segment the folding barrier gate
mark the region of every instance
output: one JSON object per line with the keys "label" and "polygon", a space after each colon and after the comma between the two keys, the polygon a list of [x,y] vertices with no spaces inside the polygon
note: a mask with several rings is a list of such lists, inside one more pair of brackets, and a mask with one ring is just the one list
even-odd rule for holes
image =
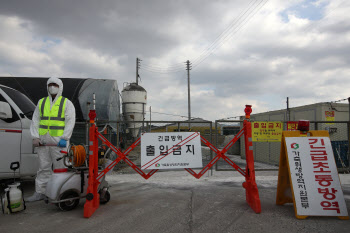
{"label": "folding barrier gate", "polygon": [[[96,116],[95,110],[90,110],[89,116],[91,125],[89,132],[90,141],[89,144],[89,176],[86,202],[84,206],[84,217],[89,218],[99,206],[99,199],[98,186],[102,177],[123,159],[124,161],[145,179],[149,178],[159,170],[157,169],[153,169],[147,174],[145,173],[126,157],[139,143],[140,145],[141,138],[139,138],[126,150],[122,152],[109,142],[98,130],[94,123]],[[246,115],[246,120],[244,120],[243,127],[240,131],[221,151],[204,138],[201,135],[201,141],[217,154],[199,173],[189,168],[185,170],[198,179],[201,177],[221,158],[223,159],[245,177],[245,182],[242,184],[246,191],[246,201],[256,213],[261,213],[261,207],[258,190],[255,180],[255,172],[254,165],[253,148],[251,132],[251,123],[249,120],[251,111],[251,105],[246,105],[245,111]],[[246,158],[246,170],[242,169],[226,156],[225,154],[244,133]],[[98,139],[99,139],[116,153],[118,157],[108,166],[98,174]]]}

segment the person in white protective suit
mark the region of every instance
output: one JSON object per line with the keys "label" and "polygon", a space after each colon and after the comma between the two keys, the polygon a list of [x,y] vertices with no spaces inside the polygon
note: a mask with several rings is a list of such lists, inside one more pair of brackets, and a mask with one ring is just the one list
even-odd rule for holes
{"label": "person in white protective suit", "polygon": [[62,81],[58,78],[52,77],[47,82],[48,97],[41,98],[38,103],[34,112],[30,129],[33,140],[33,144],[37,149],[39,161],[39,170],[38,170],[35,182],[35,193],[30,197],[25,200],[28,201],[38,201],[45,198],[46,185],[50,178],[52,173],[52,166],[53,164],[53,169],[64,168],[63,160],[58,161],[55,159],[62,157],[60,150],[67,149],[75,124],[75,108],[71,101],[64,97],[62,97],[63,87]]}

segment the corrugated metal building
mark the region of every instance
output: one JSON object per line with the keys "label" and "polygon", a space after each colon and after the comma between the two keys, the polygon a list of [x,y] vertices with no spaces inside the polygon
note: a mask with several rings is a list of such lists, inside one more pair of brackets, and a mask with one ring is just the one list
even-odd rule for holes
{"label": "corrugated metal building", "polygon": [[[318,103],[291,108],[287,111],[286,109],[266,112],[251,115],[251,121],[280,121],[284,122],[283,126],[283,130],[286,130],[286,122],[289,121],[310,120],[310,130],[327,130],[329,131],[333,149],[338,168],[342,167],[341,162],[344,162],[347,167],[349,167],[349,124],[348,126],[349,118],[349,104],[339,103]],[[278,166],[280,153],[280,142],[253,142],[253,146],[255,161],[276,165]],[[244,146],[241,146],[241,156],[245,158]],[[326,114],[330,112],[334,114],[331,118]],[[241,145],[245,145],[243,137],[241,139]],[[243,116],[240,120],[244,120]]]}

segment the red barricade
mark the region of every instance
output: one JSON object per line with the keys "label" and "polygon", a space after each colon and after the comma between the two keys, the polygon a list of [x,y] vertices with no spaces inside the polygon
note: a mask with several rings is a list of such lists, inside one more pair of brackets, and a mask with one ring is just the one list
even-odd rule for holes
{"label": "red barricade", "polygon": [[[246,105],[245,111],[246,115],[246,119],[243,124],[243,128],[221,151],[204,138],[201,135],[201,141],[217,154],[198,174],[192,169],[184,169],[198,179],[201,177],[221,158],[225,161],[245,177],[245,181],[242,186],[246,189],[246,201],[256,213],[261,213],[261,207],[258,190],[255,180],[255,172],[254,165],[253,148],[251,130],[251,123],[248,119],[250,118],[251,109],[251,105]],[[141,142],[141,138],[139,138],[126,150],[122,152],[109,142],[102,134],[98,132],[97,127],[93,124],[91,124],[89,135],[90,135],[89,156],[89,168],[88,193],[86,202],[84,206],[84,217],[89,218],[99,206],[99,201],[98,186],[102,177],[123,159],[124,161],[145,179],[149,178],[159,170],[157,169],[153,169],[147,174],[138,167],[130,160],[126,156]],[[246,166],[245,171],[226,156],[225,154],[243,134],[244,134],[246,158]],[[119,156],[107,167],[98,174],[98,139],[99,139]],[[90,119],[90,123],[93,123],[96,116],[95,110],[91,110],[89,114]],[[186,143],[185,139],[178,144],[180,147]],[[167,155],[171,154],[173,148],[169,148]],[[154,158],[158,161],[166,156]],[[197,132],[192,135],[198,134]]]}

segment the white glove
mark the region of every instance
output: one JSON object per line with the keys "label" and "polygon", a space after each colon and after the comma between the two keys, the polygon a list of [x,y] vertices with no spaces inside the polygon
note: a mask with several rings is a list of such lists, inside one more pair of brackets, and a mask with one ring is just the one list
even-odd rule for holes
{"label": "white glove", "polygon": [[35,147],[39,147],[39,146],[41,142],[39,138],[35,138],[34,140],[33,138],[33,146]]}

